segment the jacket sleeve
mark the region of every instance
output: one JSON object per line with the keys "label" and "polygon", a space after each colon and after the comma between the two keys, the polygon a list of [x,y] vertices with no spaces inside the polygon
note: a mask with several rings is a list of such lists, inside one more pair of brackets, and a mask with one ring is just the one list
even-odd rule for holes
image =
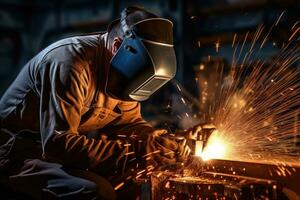
{"label": "jacket sleeve", "polygon": [[40,72],[41,81],[40,126],[43,149],[43,157],[47,160],[61,163],[68,166],[85,169],[87,168],[106,175],[118,168],[125,154],[131,150],[124,148],[126,141],[99,139],[96,140],[88,138],[84,135],[80,135],[77,130],[80,123],[83,105],[87,91],[89,79],[88,74],[85,68],[79,66],[83,63],[71,62],[44,62]]}
{"label": "jacket sleeve", "polygon": [[147,122],[142,118],[140,108],[140,103],[133,101],[121,101],[117,106],[121,113],[121,116],[114,121],[113,122],[113,126],[107,129],[107,132],[113,133],[116,135],[125,135],[129,136],[131,135],[135,135],[141,139],[146,139],[148,133],[153,132],[154,128]]}

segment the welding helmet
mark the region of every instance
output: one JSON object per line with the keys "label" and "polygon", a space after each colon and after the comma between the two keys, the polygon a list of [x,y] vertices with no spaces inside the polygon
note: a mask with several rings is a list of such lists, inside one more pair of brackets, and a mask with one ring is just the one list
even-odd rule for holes
{"label": "welding helmet", "polygon": [[171,21],[163,18],[149,18],[138,22],[130,26],[127,25],[126,20],[127,13],[125,9],[121,14],[121,26],[124,33],[124,38],[119,49],[118,50],[111,60],[105,89],[107,94],[115,98],[127,101],[143,101],[147,99],[156,91],[175,76],[176,72],[176,58],[173,43],[173,25]]}

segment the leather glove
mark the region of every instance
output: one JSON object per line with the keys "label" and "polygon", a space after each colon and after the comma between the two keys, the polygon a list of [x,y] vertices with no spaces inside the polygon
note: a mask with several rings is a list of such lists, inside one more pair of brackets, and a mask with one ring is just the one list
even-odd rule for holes
{"label": "leather glove", "polygon": [[153,160],[155,165],[157,166],[158,165],[162,166],[167,165],[173,165],[180,161],[184,159],[189,155],[191,151],[187,145],[186,146],[186,141],[185,139],[181,140],[176,140],[176,138],[169,135],[166,130],[162,129],[158,129],[158,130],[153,131],[149,136],[147,140],[146,149],[147,155],[151,156],[152,160]]}

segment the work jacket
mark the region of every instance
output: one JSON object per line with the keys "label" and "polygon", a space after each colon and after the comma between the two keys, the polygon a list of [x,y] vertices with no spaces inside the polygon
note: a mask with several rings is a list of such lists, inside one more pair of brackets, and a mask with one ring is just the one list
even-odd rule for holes
{"label": "work jacket", "polygon": [[[106,173],[118,166],[125,155],[131,155],[130,151],[137,152],[136,141],[140,140],[141,134],[149,132],[153,130],[149,124],[141,118],[139,102],[132,101],[123,101],[107,96],[104,91],[109,63],[108,52],[105,46],[106,34],[97,34],[95,35],[77,36],[61,40],[49,46],[29,61],[22,69],[18,76],[4,94],[0,102],[0,117],[2,129],[12,134],[17,139],[19,133],[25,132],[21,138],[33,138],[41,140],[41,153],[44,159],[62,163],[68,166],[90,169]],[[134,143],[131,150],[127,150],[130,142]],[[96,133],[92,139],[88,135],[92,132]],[[14,144],[22,146],[22,142]],[[19,156],[22,152],[13,154]]]}

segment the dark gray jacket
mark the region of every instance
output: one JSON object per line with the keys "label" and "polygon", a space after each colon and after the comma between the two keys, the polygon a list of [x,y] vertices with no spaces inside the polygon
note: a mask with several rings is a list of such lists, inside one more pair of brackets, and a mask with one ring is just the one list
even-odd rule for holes
{"label": "dark gray jacket", "polygon": [[[105,44],[105,34],[73,37],[61,40],[51,45],[42,51],[27,63],[3,96],[0,102],[0,118],[2,127],[14,133],[25,131],[41,137],[43,155],[45,159],[76,167],[93,169],[101,171],[101,167],[111,171],[110,167],[117,165],[126,153],[122,145],[122,140],[118,140],[118,136],[129,140],[139,138],[139,133],[152,131],[152,127],[141,118],[139,103],[122,101],[107,96],[104,92],[108,62],[104,62],[107,55]],[[94,130],[99,130],[97,139],[88,138],[86,134]]]}

